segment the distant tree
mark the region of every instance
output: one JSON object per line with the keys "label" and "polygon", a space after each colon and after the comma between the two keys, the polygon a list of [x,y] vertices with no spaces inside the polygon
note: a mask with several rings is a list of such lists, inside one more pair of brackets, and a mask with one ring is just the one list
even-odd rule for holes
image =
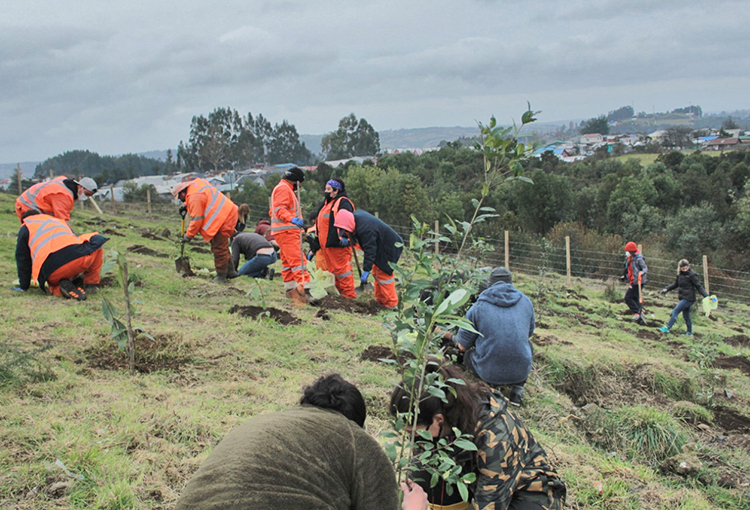
{"label": "distant tree", "polygon": [[320,143],[327,160],[343,159],[358,156],[369,156],[376,155],[380,150],[379,134],[374,129],[364,118],[358,120],[353,113],[341,119],[337,130],[325,135]]}
{"label": "distant tree", "polygon": [[722,130],[730,130],[739,129],[740,127],[738,123],[730,116],[729,117],[723,121],[722,126],[721,125]]}
{"label": "distant tree", "polygon": [[614,121],[626,120],[630,119],[634,117],[634,110],[632,106],[624,106],[614,111],[610,111],[607,116],[607,120]]}
{"label": "distant tree", "polygon": [[692,114],[696,117],[702,117],[702,110],[700,106],[691,105],[687,107],[675,109],[670,113],[685,114]]}
{"label": "distant tree", "polygon": [[609,134],[610,129],[607,118],[603,115],[600,116],[581,123],[579,130],[581,134],[589,134],[598,133],[604,135]]}
{"label": "distant tree", "polygon": [[705,254],[710,250],[717,249],[721,237],[716,233],[720,232],[721,225],[716,212],[712,205],[707,203],[686,208],[679,211],[672,220],[667,222],[666,230],[667,242],[668,247],[675,253],[679,253],[690,260],[699,260],[701,255]]}
{"label": "distant tree", "polygon": [[268,161],[270,164],[291,163],[299,165],[308,165],[312,160],[312,154],[306,147],[304,143],[299,141],[299,135],[294,125],[290,124],[285,119],[281,124],[277,124],[274,128],[272,136],[268,146]]}
{"label": "distant tree", "polygon": [[680,149],[692,146],[692,129],[686,126],[672,126],[665,130],[662,144],[664,147],[671,148]]}

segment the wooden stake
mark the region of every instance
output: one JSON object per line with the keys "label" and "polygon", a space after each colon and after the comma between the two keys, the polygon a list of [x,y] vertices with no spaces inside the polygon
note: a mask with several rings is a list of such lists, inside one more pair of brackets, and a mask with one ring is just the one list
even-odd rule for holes
{"label": "wooden stake", "polygon": [[703,261],[704,281],[704,285],[706,292],[710,294],[709,285],[709,277],[708,264],[708,260],[706,255],[703,255]]}
{"label": "wooden stake", "polygon": [[566,235],[565,239],[566,243],[566,260],[567,270],[568,288],[571,289],[572,287],[571,263],[570,246],[570,237]]}
{"label": "wooden stake", "polygon": [[18,189],[18,193],[19,197],[23,192],[22,185],[22,177],[20,164],[21,163],[17,164],[17,177]]}
{"label": "wooden stake", "polygon": [[509,269],[509,231],[506,230],[504,233],[504,247],[505,265],[506,269]]}
{"label": "wooden stake", "polygon": [[[435,220],[435,232],[436,238],[439,237],[439,233],[440,227],[439,220]],[[435,255],[439,255],[439,242],[435,242],[434,249]]]}
{"label": "wooden stake", "polygon": [[116,208],[114,193],[114,187],[112,184],[110,187],[111,193],[111,197],[112,213],[115,214],[117,213]]}
{"label": "wooden stake", "polygon": [[150,218],[152,212],[151,207],[151,200],[150,187],[147,187],[147,213]]}

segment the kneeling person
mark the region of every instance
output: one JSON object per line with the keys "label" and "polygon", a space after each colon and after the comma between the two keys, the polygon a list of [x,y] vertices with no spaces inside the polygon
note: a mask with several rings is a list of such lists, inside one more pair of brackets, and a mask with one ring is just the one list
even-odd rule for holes
{"label": "kneeling person", "polygon": [[[23,215],[23,224],[18,234],[16,250],[16,259],[19,282],[19,290],[25,291],[29,289],[32,278],[38,281],[40,289],[45,289],[45,283],[49,288],[49,292],[53,295],[76,299],[81,301],[86,299],[86,287],[90,290],[97,288],[100,282],[100,272],[102,265],[102,246],[109,239],[95,232],[76,236],[65,221],[49,215],[29,211]],[[77,285],[72,281],[82,277],[82,282]]]}
{"label": "kneeling person", "polygon": [[[237,274],[258,278],[268,277],[269,279],[273,278],[274,270],[267,267],[276,262],[277,256],[272,244],[262,235],[253,233],[240,233],[233,239],[231,247],[233,267],[237,270]],[[244,255],[246,262],[242,267],[239,267],[240,254]]]}

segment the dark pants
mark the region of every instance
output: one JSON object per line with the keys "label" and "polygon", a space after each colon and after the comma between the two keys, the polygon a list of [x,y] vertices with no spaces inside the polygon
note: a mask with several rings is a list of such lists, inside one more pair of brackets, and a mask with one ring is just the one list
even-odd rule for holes
{"label": "dark pants", "polygon": [[267,267],[276,262],[277,258],[276,253],[274,252],[270,254],[260,254],[253,257],[240,267],[238,274],[257,278],[262,277],[265,275]]}
{"label": "dark pants", "polygon": [[686,324],[687,332],[690,333],[692,332],[692,323],[690,315],[691,306],[693,305],[694,301],[688,301],[683,299],[679,301],[679,302],[673,310],[671,316],[667,325],[667,329],[671,329],[678,317],[681,312]]}
{"label": "dark pants", "polygon": [[214,258],[215,268],[218,273],[226,274],[229,268],[229,264],[231,264],[231,255],[229,249],[229,237],[220,232],[219,232],[210,240],[210,245]]}
{"label": "dark pants", "polygon": [[550,502],[550,497],[544,493],[525,491],[517,491],[514,495],[512,500],[509,505],[509,510],[557,510],[563,508],[564,499],[557,497],[552,497]]}
{"label": "dark pants", "polygon": [[[637,284],[632,284],[628,289],[625,295],[624,299],[626,304],[630,309],[632,313],[636,314],[640,314],[642,311],[642,306],[639,300],[639,292]],[[641,284],[642,291],[645,287],[645,284]]]}

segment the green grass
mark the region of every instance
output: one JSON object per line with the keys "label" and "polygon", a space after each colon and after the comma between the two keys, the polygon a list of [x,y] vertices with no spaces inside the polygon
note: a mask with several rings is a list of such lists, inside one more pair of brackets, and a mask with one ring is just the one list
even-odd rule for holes
{"label": "green grass", "polygon": [[[125,235],[111,237],[105,248],[124,253],[138,282],[135,323],[158,340],[155,346],[140,338],[137,346],[142,362],[163,368],[129,376],[123,356],[111,341],[98,294],[81,303],[42,295],[36,288],[24,294],[8,290],[17,276],[13,256],[18,223],[12,211],[13,197],[0,194],[0,269],[5,279],[0,299],[0,509],[79,508],[172,508],[190,477],[226,433],[255,414],[295,405],[302,387],[322,374],[336,371],[360,386],[369,406],[367,430],[375,436],[388,429],[387,402],[392,385],[399,379],[392,366],[361,360],[361,353],[370,345],[391,346],[380,316],[366,317],[330,310],[330,322],[316,317],[317,308],[294,309],[284,299],[281,281],[260,281],[269,306],[287,310],[304,321],[300,326],[282,326],[269,319],[255,320],[228,313],[231,306],[252,304],[246,293],[252,286],[248,280],[233,280],[230,289],[211,283],[209,276],[180,279],[172,261],[180,254],[177,243],[142,238],[143,231],[179,230],[179,216],[143,218],[128,214],[104,214],[105,224],[89,225],[97,215],[89,210],[75,210],[72,223],[75,232],[112,229]],[[695,318],[696,338],[647,334],[657,330],[634,325],[623,315],[622,288],[576,279],[575,291],[590,298],[582,301],[568,295],[565,278],[515,275],[516,285],[533,299],[540,324],[535,336],[535,365],[527,386],[526,406],[518,412],[545,448],[567,484],[569,509],[712,508],[747,508],[750,459],[740,431],[724,431],[715,418],[717,407],[728,407],[747,415],[750,401],[750,377],[740,372],[714,369],[712,363],[719,356],[749,355],[748,350],[726,344],[723,339],[746,329],[747,306],[717,311],[718,322]],[[699,480],[661,471],[661,462],[684,444],[694,445],[705,466]],[[99,292],[123,313],[122,289],[115,284]],[[212,268],[211,254],[195,252],[188,248],[193,268]],[[126,252],[135,243],[168,254],[165,259]],[[648,302],[672,306],[672,301],[647,291]],[[718,481],[728,473],[736,478],[736,488],[721,486]],[[669,307],[653,308],[659,322],[667,319]],[[72,477],[55,464],[59,459],[70,473],[84,478]],[[208,248],[197,241],[194,248]]]}

